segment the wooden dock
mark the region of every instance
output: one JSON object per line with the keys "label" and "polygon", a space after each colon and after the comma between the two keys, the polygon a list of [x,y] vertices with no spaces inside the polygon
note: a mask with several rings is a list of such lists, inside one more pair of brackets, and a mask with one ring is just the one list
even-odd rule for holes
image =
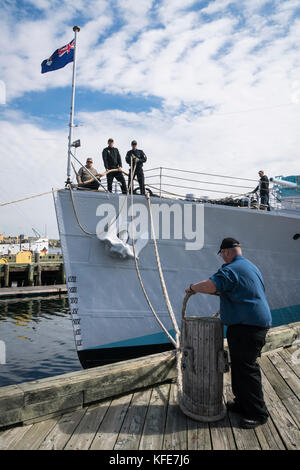
{"label": "wooden dock", "polygon": [[0,300],[4,300],[14,298],[18,298],[42,296],[57,295],[67,294],[67,288],[66,284],[58,284],[54,285],[34,286],[13,287],[0,288]]}
{"label": "wooden dock", "polygon": [[[299,404],[300,388],[300,355],[299,345],[272,350],[264,353],[259,361],[261,367],[265,400],[270,414],[267,423],[254,429],[241,429],[238,415],[228,411],[224,419],[215,423],[200,423],[188,418],[181,412],[177,403],[176,392],[174,355],[172,351],[122,363],[105,366],[50,379],[45,379],[26,384],[20,384],[19,396],[15,386],[5,387],[6,392],[0,396],[0,409],[6,409],[6,420],[14,410],[7,408],[15,407],[15,411],[23,403],[23,424],[5,429],[0,433],[0,449],[81,450],[222,450],[300,450],[300,408]],[[224,401],[231,399],[230,372],[224,375]],[[65,412],[54,411],[53,405],[54,399],[63,401],[73,408]],[[74,397],[83,390],[83,402],[90,403],[85,407]],[[299,323],[294,325],[299,329]],[[120,377],[120,367],[123,373]]]}
{"label": "wooden dock", "polygon": [[62,255],[58,254],[53,254],[45,255],[40,257],[40,253],[35,253],[32,261],[28,262],[20,262],[16,260],[16,255],[9,255],[6,257],[0,257],[0,288],[7,288],[11,287],[15,284],[20,287],[25,286],[33,286],[52,285],[56,283],[64,284],[66,280]]}

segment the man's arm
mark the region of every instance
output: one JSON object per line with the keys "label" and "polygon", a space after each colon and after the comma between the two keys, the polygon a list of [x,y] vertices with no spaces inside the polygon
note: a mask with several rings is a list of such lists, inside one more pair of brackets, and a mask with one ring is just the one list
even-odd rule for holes
{"label": "man's arm", "polygon": [[122,162],[120,153],[118,149],[117,150],[117,156],[118,168],[122,168]]}
{"label": "man's arm", "polygon": [[139,157],[139,161],[143,163],[145,163],[147,161],[147,157],[143,151],[141,149],[140,153],[141,151],[141,156]]}
{"label": "man's arm", "polygon": [[106,149],[103,149],[102,156],[104,164],[106,170],[108,169],[107,154]]}
{"label": "man's arm", "polygon": [[215,284],[209,279],[208,279],[191,285],[187,290],[186,288],[186,293],[193,293],[191,294],[197,293],[216,294],[217,294],[217,290]]}
{"label": "man's arm", "polygon": [[78,184],[82,184],[81,176],[82,174],[82,168],[80,168],[80,170],[78,172],[76,177],[77,179]]}
{"label": "man's arm", "polygon": [[98,180],[99,179],[104,176],[103,175],[103,174],[98,172],[96,169],[96,173],[95,176]]}

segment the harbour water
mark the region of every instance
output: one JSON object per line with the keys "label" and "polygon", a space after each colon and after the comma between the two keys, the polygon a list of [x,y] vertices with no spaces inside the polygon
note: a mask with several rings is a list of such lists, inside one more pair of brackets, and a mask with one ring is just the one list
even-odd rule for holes
{"label": "harbour water", "polygon": [[[6,364],[0,363],[0,387],[53,376],[82,369],[75,350],[73,332],[67,297],[57,298],[52,297],[39,299],[0,301],[0,340],[5,342],[6,348]],[[299,309],[289,314],[288,318],[280,312],[276,312],[273,316],[273,326],[278,326],[284,324],[300,321],[300,313]]]}
{"label": "harbour water", "polygon": [[57,375],[82,369],[75,349],[72,325],[68,307],[68,298],[63,298],[19,300],[0,301],[0,340],[5,341],[6,351],[6,364],[0,364],[0,386],[4,386]]}

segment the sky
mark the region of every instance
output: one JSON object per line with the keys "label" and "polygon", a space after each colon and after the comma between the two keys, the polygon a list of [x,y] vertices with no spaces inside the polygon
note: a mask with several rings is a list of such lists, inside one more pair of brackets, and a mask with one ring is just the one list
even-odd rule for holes
{"label": "sky", "polygon": [[[113,137],[123,159],[123,166],[126,171],[125,156],[133,138],[149,157],[146,168],[167,167],[256,179],[258,170],[263,169],[268,176],[300,174],[300,5],[298,0],[171,0],[0,0],[1,55],[0,66],[0,115],[1,167],[0,204],[63,187],[66,178],[68,126],[71,94],[72,65],[41,75],[41,62],[55,51],[73,39],[73,25],[81,26],[78,36],[74,139],[82,140],[76,155],[83,163],[87,156],[93,156],[96,170],[103,171],[102,152],[109,137]],[[51,237],[58,237],[52,194],[34,199],[1,207],[0,233],[11,235],[23,233],[33,235],[32,228]]]}

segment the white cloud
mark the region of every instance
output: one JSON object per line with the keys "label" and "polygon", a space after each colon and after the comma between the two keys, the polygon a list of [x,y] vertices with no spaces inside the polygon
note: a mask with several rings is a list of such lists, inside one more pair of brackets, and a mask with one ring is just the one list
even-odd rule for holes
{"label": "white cloud", "polygon": [[209,3],[208,6],[202,9],[202,13],[209,14],[213,14],[219,12],[224,9],[229,5],[233,3],[235,3],[231,0],[217,0]]}

